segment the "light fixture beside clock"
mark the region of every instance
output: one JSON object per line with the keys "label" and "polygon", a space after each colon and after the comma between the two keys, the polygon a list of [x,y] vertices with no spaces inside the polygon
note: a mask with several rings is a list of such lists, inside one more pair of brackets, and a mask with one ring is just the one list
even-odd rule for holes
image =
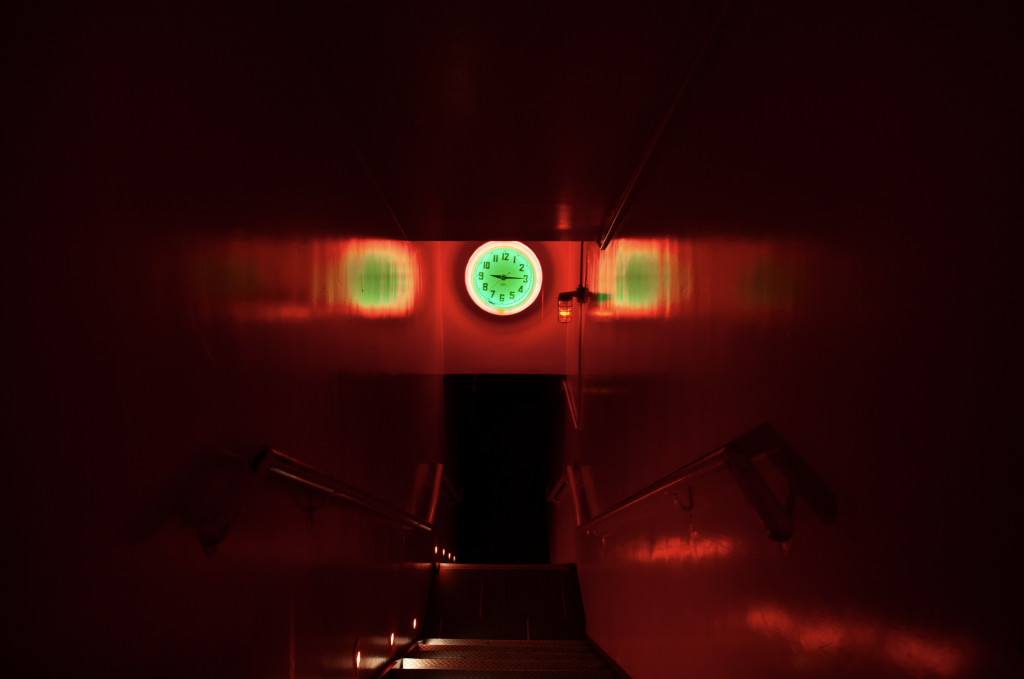
{"label": "light fixture beside clock", "polygon": [[474,251],[466,265],[466,286],[470,297],[478,307],[491,314],[505,316],[522,312],[531,306],[539,296],[543,282],[543,272],[539,259],[529,247],[519,241],[490,241],[482,245]]}

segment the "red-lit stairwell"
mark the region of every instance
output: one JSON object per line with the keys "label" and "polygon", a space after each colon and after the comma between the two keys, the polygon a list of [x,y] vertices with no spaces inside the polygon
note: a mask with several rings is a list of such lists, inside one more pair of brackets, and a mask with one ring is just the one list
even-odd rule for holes
{"label": "red-lit stairwell", "polygon": [[559,677],[563,679],[616,679],[617,675],[586,640],[584,612],[575,565],[507,565],[440,564],[432,585],[424,631],[429,636],[414,644],[407,655],[396,662],[390,671],[391,675],[417,678],[474,679],[488,677],[511,679],[519,677]]}

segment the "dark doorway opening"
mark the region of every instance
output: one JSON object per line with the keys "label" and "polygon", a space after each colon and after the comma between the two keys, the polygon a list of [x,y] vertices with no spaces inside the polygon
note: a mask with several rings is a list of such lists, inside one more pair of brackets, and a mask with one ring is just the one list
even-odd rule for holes
{"label": "dark doorway opening", "polygon": [[546,491],[548,461],[559,453],[564,431],[564,398],[561,375],[446,375],[445,385],[446,440],[454,453],[456,484],[465,491],[457,520],[457,558],[460,563],[501,564],[541,564],[550,562],[547,524]]}

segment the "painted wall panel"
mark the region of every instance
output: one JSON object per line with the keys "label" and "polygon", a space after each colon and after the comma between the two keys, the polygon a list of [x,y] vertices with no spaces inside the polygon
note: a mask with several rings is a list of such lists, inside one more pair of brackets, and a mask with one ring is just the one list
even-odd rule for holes
{"label": "painted wall panel", "polygon": [[413,636],[425,610],[434,542],[452,548],[453,509],[442,502],[434,534],[415,534],[344,506],[323,506],[324,498],[278,478],[264,482],[213,556],[205,556],[195,529],[259,445],[270,445],[407,511],[425,512],[433,466],[444,460],[440,299],[421,282],[437,265],[438,245],[406,242],[271,6],[151,4],[141,8],[24,9],[13,25],[15,142],[11,154],[17,166],[4,269],[9,327],[5,365],[7,470],[3,495],[8,542],[19,556],[8,563],[6,607],[13,672],[26,676],[318,676],[352,671],[357,636],[364,672],[372,672]]}
{"label": "painted wall panel", "polygon": [[444,336],[444,371],[448,374],[566,374],[566,326],[557,322],[557,296],[559,292],[575,290],[578,283],[580,243],[556,241],[532,241],[525,243],[536,252],[544,271],[544,282],[541,295],[527,310],[511,316],[497,317],[478,308],[469,298],[464,280],[466,262],[481,242],[441,241],[440,246],[440,265],[438,278],[443,302]]}
{"label": "painted wall panel", "polygon": [[[735,12],[717,49],[684,104],[678,124],[615,242],[588,250],[587,283],[595,297],[584,309],[580,409],[577,458],[584,507],[593,515],[763,422],[770,422],[838,496],[839,518],[827,527],[799,499],[794,508],[795,533],[788,543],[773,543],[727,472],[692,482],[694,510],[682,510],[664,495],[588,533],[567,525],[568,499],[554,507],[552,555],[576,553],[590,635],[636,679],[661,677],[816,676],[956,677],[1007,676],[1020,671],[1020,588],[1011,528],[1020,514],[1011,480],[1017,467],[1009,401],[1014,332],[1010,330],[1013,209],[1005,184],[1014,108],[1000,83],[1018,77],[1007,55],[1009,38],[993,15],[895,12],[870,6],[747,5]],[[953,72],[962,90],[954,103],[945,96]]]}

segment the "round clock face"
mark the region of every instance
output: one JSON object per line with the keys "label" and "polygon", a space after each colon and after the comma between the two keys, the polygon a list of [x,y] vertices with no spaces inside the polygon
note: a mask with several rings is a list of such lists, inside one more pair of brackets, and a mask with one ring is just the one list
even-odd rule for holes
{"label": "round clock face", "polygon": [[482,309],[496,315],[508,315],[518,313],[529,307],[539,296],[543,278],[540,264],[534,252],[522,243],[514,241],[491,241],[479,247],[470,258],[466,268],[466,286],[471,298]]}

